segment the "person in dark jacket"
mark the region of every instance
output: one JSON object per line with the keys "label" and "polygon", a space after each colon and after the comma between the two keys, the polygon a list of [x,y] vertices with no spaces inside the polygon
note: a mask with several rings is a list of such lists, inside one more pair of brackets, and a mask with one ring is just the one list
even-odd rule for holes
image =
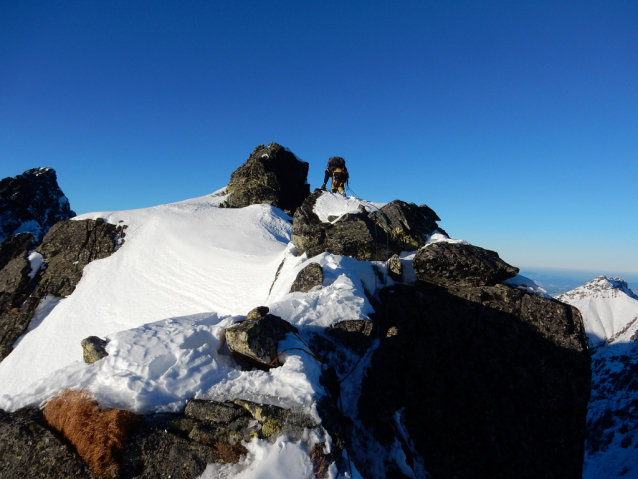
{"label": "person in dark jacket", "polygon": [[331,157],[328,161],[328,165],[325,171],[323,184],[321,188],[322,190],[326,190],[326,186],[328,179],[332,178],[331,189],[333,193],[338,192],[345,196],[345,186],[349,178],[349,175],[343,158],[339,157]]}

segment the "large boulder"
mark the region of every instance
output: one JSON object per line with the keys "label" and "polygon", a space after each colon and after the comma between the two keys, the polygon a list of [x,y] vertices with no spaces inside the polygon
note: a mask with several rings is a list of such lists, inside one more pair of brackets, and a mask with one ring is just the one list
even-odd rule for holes
{"label": "large boulder", "polygon": [[67,220],[59,222],[50,229],[42,243],[35,251],[40,261],[30,261],[30,249],[33,245],[33,237],[29,234],[19,235],[9,238],[0,244],[0,326],[0,361],[10,353],[16,340],[26,331],[36,309],[42,300],[48,296],[57,297],[65,297],[71,294],[80,280],[85,266],[95,260],[105,258],[112,254],[123,241],[125,226],[116,226],[100,220]]}
{"label": "large boulder", "polygon": [[[583,322],[578,310],[560,302],[527,294],[505,285],[470,287],[457,286],[446,289],[420,282],[414,287],[400,285],[382,290],[376,308],[381,340],[363,382],[359,406],[360,418],[373,432],[378,441],[390,447],[396,441],[402,445],[409,464],[421,457],[432,478],[467,479],[477,477],[504,478],[581,478],[586,432],[585,428],[591,379],[590,358]],[[356,468],[372,477],[383,477],[361,458]]]}
{"label": "large boulder", "polygon": [[496,252],[467,244],[445,243],[436,243],[420,249],[413,260],[413,265],[418,279],[443,286],[479,286],[494,285],[517,275],[520,270],[502,261]]}
{"label": "large boulder", "polygon": [[293,282],[290,292],[302,292],[307,293],[315,287],[322,285],[324,277],[323,270],[320,264],[315,262],[312,262],[304,267],[297,275],[297,276]]}
{"label": "large boulder", "polygon": [[402,251],[413,251],[424,245],[429,235],[437,231],[444,233],[437,225],[438,217],[430,208],[424,205],[419,206],[398,200],[389,203],[379,210],[367,211],[362,205],[358,213],[348,213],[331,222],[323,222],[314,211],[315,203],[321,195],[327,193],[316,189],[295,212],[293,226],[292,242],[299,251],[311,257],[326,251],[332,254],[348,256],[364,261],[385,261]]}
{"label": "large boulder", "polygon": [[245,320],[226,329],[224,333],[226,342],[231,352],[238,356],[262,367],[272,367],[279,353],[278,344],[289,332],[298,333],[297,329],[291,324],[279,317],[268,313],[268,307],[259,307],[250,312]]}
{"label": "large boulder", "polygon": [[68,219],[75,216],[66,197],[58,186],[56,173],[53,169],[48,167],[28,170],[22,174],[12,178],[6,178],[0,181],[0,242],[19,232],[30,232],[35,238],[35,242],[39,243],[50,228],[59,221]]}
{"label": "large boulder", "polygon": [[271,143],[267,146],[260,145],[255,148],[245,163],[232,173],[227,187],[228,199],[224,206],[235,208],[240,208],[255,204],[270,204],[283,210],[292,215],[310,193],[310,189],[307,179],[309,164],[300,160],[289,150],[276,143]]}

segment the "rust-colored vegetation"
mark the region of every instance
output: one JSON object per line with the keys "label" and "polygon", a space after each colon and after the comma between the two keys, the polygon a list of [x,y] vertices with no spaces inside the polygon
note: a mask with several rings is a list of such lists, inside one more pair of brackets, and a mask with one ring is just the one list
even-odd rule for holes
{"label": "rust-colored vegetation", "polygon": [[114,409],[101,409],[88,391],[84,390],[76,391],[66,390],[48,402],[44,409],[44,415],[47,422],[54,428],[62,433],[75,447],[78,453],[90,466],[94,475],[106,477],[116,477],[119,473],[119,467],[116,458],[117,453],[124,447],[132,424],[138,419],[133,412]]}
{"label": "rust-colored vegetation", "polygon": [[215,446],[222,456],[226,462],[233,463],[238,463],[242,456],[246,455],[248,451],[242,444],[238,443],[231,445],[221,442],[217,442]]}

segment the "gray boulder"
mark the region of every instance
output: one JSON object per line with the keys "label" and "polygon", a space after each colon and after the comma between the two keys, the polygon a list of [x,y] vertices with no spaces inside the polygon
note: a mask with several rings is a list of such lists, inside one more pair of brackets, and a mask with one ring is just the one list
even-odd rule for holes
{"label": "gray boulder", "polygon": [[320,264],[315,262],[312,262],[306,266],[299,272],[292,285],[290,292],[302,292],[307,293],[314,287],[322,285],[324,277],[322,268]]}
{"label": "gray boulder", "polygon": [[322,222],[313,210],[317,200],[324,192],[316,189],[295,212],[293,224],[292,241],[299,251],[311,257],[326,251],[332,254],[349,256],[362,261],[384,261],[401,252],[415,250],[424,245],[427,237],[437,230],[443,232],[437,225],[438,217],[431,209],[424,205],[418,206],[395,200],[379,210],[369,212],[362,206],[359,212],[346,214],[330,222]]}
{"label": "gray boulder", "polygon": [[276,143],[271,143],[267,146],[260,145],[255,148],[245,163],[232,173],[227,189],[229,197],[224,206],[234,208],[240,208],[255,204],[270,204],[283,210],[292,215],[301,204],[310,192],[307,176],[309,167],[308,163],[300,160],[290,151]]}
{"label": "gray boulder", "polygon": [[413,264],[418,280],[445,286],[479,286],[494,285],[517,275],[520,270],[508,264],[500,259],[499,255],[495,252],[471,245],[447,243],[435,243],[419,250],[414,259]]}
{"label": "gray boulder", "polygon": [[76,215],[71,209],[67,198],[58,186],[56,173],[53,169],[48,167],[28,170],[22,174],[12,178],[6,178],[0,181],[0,242],[15,234],[16,231],[29,232],[35,237],[35,242],[39,243],[50,228],[59,221],[68,219]]}
{"label": "gray boulder", "polygon": [[273,361],[278,357],[278,341],[285,339],[286,334],[290,332],[298,333],[297,329],[288,322],[277,316],[267,313],[262,316],[255,314],[253,309],[250,318],[230,327],[225,330],[225,339],[230,351],[238,356],[262,367],[273,367]]}

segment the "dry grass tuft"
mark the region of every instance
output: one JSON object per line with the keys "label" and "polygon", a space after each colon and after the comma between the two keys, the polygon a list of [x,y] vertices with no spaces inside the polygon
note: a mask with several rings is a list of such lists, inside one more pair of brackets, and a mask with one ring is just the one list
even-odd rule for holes
{"label": "dry grass tuft", "polygon": [[75,391],[66,390],[48,402],[44,409],[44,415],[47,422],[54,428],[62,433],[75,447],[78,453],[90,466],[94,475],[98,476],[115,477],[119,474],[119,467],[116,461],[116,454],[124,447],[131,425],[136,421],[137,416],[129,411],[113,409],[100,409],[98,404],[86,390]]}
{"label": "dry grass tuft", "polygon": [[326,477],[327,475],[330,464],[328,462],[326,456],[324,452],[325,443],[323,442],[315,445],[311,452],[310,457],[313,465],[313,469],[315,477],[319,478]]}
{"label": "dry grass tuft", "polygon": [[230,463],[238,463],[242,455],[246,455],[248,451],[243,445],[239,443],[232,445],[220,442],[216,442],[215,446],[222,456],[223,456],[224,460]]}

